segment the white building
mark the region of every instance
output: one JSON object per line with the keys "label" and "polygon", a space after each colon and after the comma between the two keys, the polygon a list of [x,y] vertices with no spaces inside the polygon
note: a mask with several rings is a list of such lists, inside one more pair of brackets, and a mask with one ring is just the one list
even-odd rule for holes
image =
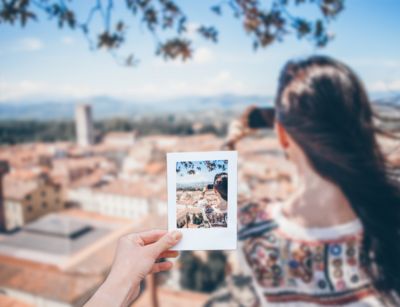
{"label": "white building", "polygon": [[94,136],[92,116],[91,107],[90,105],[83,104],[77,106],[75,112],[76,135],[78,145],[83,147],[88,146],[94,144]]}
{"label": "white building", "polygon": [[142,181],[132,182],[121,180],[116,180],[109,183],[104,184],[99,187],[77,187],[68,189],[67,193],[67,197],[69,201],[79,204],[80,208],[86,211],[99,213],[105,215],[127,218],[136,220],[152,214],[159,215],[165,215],[167,212],[167,201],[163,190],[164,188],[157,184],[145,185]]}
{"label": "white building", "polygon": [[126,147],[133,146],[135,143],[137,138],[137,134],[136,130],[131,132],[110,132],[105,135],[103,139],[103,143],[106,145],[118,147]]}

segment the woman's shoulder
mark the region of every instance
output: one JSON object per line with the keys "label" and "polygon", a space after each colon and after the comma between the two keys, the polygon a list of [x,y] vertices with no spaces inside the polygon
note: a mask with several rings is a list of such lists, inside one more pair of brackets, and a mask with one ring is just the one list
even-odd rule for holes
{"label": "woman's shoulder", "polygon": [[239,203],[238,207],[238,211],[239,223],[244,226],[254,224],[258,222],[264,221],[272,219],[271,209],[276,206],[276,203],[267,198],[262,199],[254,200],[249,199],[243,200]]}
{"label": "woman's shoulder", "polygon": [[329,227],[307,228],[299,225],[289,220],[282,214],[281,209],[284,204],[282,201],[274,201],[267,198],[256,201],[243,201],[239,207],[238,213],[239,227],[239,239],[244,240],[253,237],[259,236],[274,230],[280,238],[292,241],[302,242],[306,244],[322,243],[332,243],[352,241],[354,240],[358,241],[362,240],[363,234],[363,228],[361,222],[357,219],[344,224]]}
{"label": "woman's shoulder", "polygon": [[238,212],[239,228],[239,239],[243,240],[251,236],[259,235],[267,231],[269,231],[277,227],[277,224],[274,218],[274,211],[278,204],[277,202],[272,202],[269,198],[265,198],[255,201],[249,200],[240,202],[242,203],[239,206]]}

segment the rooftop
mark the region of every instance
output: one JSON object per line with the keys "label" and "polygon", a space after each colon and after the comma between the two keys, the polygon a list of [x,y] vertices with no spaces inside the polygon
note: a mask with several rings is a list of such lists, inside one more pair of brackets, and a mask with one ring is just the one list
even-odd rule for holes
{"label": "rooftop", "polygon": [[24,199],[27,195],[31,193],[39,187],[43,185],[52,186],[56,187],[57,185],[48,177],[46,173],[39,173],[32,177],[33,178],[21,176],[18,171],[17,172],[13,172],[6,175],[3,180],[3,187],[4,195],[5,199],[20,200]]}
{"label": "rooftop", "polygon": [[[113,241],[122,234],[132,229],[132,225],[130,221],[126,219],[117,219],[104,216],[99,217],[95,214],[88,214],[80,210],[74,209],[46,215],[35,222],[28,224],[19,231],[15,233],[4,235],[0,243],[0,255],[46,264],[62,268],[68,267],[73,263],[79,263],[75,259],[80,259],[90,251],[93,251],[94,247],[98,248]],[[58,230],[56,224],[60,226]]]}
{"label": "rooftop", "polygon": [[143,180],[130,181],[118,179],[117,180],[111,181],[94,189],[95,191],[107,194],[113,194],[125,196],[135,198],[145,198],[162,197],[162,194],[165,194],[166,185],[165,180],[153,180],[155,181]]}
{"label": "rooftop", "polygon": [[[117,240],[120,236],[133,230],[132,224],[128,219],[114,218],[86,212],[76,209],[50,215],[50,220],[45,219],[40,224],[47,233],[45,241],[41,241],[40,245],[45,243],[49,246],[41,246],[40,249],[52,249],[53,241],[48,238],[54,236],[58,238],[59,233],[49,221],[55,221],[54,216],[63,223],[67,220],[71,230],[79,229],[82,223],[87,222],[92,227],[102,228],[108,231],[106,235],[92,242],[86,242],[84,248],[69,255],[53,255],[49,252],[29,250],[27,246],[21,247],[9,246],[8,253],[3,251],[8,247],[3,243],[11,238],[4,235],[0,243],[1,252],[0,256],[0,287],[13,289],[57,301],[76,304],[77,300],[81,300],[89,297],[102,281],[112,262]],[[36,223],[35,230],[40,227]],[[0,305],[3,306],[1,299]]]}
{"label": "rooftop", "polygon": [[14,289],[57,301],[72,303],[92,292],[103,280],[103,276],[83,275],[77,275],[67,274],[57,270],[45,269],[28,264],[24,264],[20,262],[16,262],[11,258],[0,256],[0,287]]}
{"label": "rooftop", "polygon": [[0,294],[0,306],[5,307],[34,307],[33,305],[29,304],[14,298]]}
{"label": "rooftop", "polygon": [[70,158],[56,159],[53,161],[53,165],[54,169],[65,169],[86,168],[107,167],[111,166],[113,164],[107,158],[99,156],[90,156],[92,157],[88,157]]}
{"label": "rooftop", "polygon": [[107,181],[109,176],[110,176],[109,172],[101,169],[95,169],[95,170],[86,175],[81,176],[77,179],[73,180],[69,186],[72,188],[89,187],[93,187],[101,183],[103,183]]}
{"label": "rooftop", "polygon": [[55,237],[60,237],[71,238],[75,237],[79,234],[88,229],[92,229],[87,224],[81,220],[76,219],[69,217],[65,217],[53,214],[54,215],[48,215],[25,226],[24,229],[27,232],[40,234]]}
{"label": "rooftop", "polygon": [[4,178],[3,183],[3,189],[4,197],[5,199],[20,200],[24,199],[28,194],[32,192],[36,189],[38,188],[38,182],[35,180],[27,180],[21,181],[23,180],[16,179],[8,175],[7,174]]}
{"label": "rooftop", "polygon": [[[0,287],[9,288],[62,302],[75,303],[79,300],[88,298],[103,280],[111,265],[117,240],[123,234],[134,231],[141,231],[153,228],[166,228],[166,217],[149,216],[134,224],[128,219],[111,217],[76,209],[64,211],[55,215],[64,218],[70,218],[76,221],[87,221],[93,227],[106,227],[110,230],[106,236],[90,244],[84,249],[67,257],[63,256],[63,264],[52,261],[46,263],[43,252],[39,260],[28,256],[23,248],[15,249],[15,255],[0,253]],[[51,233],[54,231],[53,227],[48,228],[46,219],[43,223],[45,229]],[[0,241],[0,247],[4,247],[3,243],[7,238]],[[171,294],[170,297],[174,297],[178,294]],[[73,225],[72,229],[77,228]]]}
{"label": "rooftop", "polygon": [[21,253],[22,250],[34,257],[43,257],[43,260],[47,258],[52,259],[52,255],[66,256],[71,255],[81,250],[95,241],[105,236],[110,230],[104,227],[95,227],[89,224],[71,217],[64,216],[52,213],[45,216],[32,223],[28,224],[23,227],[21,231],[8,235],[5,239],[1,241],[0,250],[0,254],[6,254]]}
{"label": "rooftop", "polygon": [[102,138],[106,140],[110,138],[115,138],[120,139],[120,138],[124,139],[127,138],[129,139],[137,136],[137,131],[121,132],[123,131],[111,131],[113,132],[109,132]]}
{"label": "rooftop", "polygon": [[[197,292],[181,290],[178,291],[169,289],[164,287],[159,287],[157,290],[159,303],[160,307],[176,307],[180,306],[201,307],[206,303],[210,296],[207,294]],[[146,290],[132,306],[133,307],[147,307],[152,305],[151,300],[150,291]]]}

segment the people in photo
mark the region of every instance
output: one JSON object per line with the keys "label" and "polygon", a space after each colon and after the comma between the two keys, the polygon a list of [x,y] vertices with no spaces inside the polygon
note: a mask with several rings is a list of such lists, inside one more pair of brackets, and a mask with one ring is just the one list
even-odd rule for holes
{"label": "people in photo", "polygon": [[213,189],[215,194],[217,195],[218,199],[216,206],[217,211],[222,218],[225,223],[227,222],[228,198],[228,175],[225,171],[221,173],[215,175]]}

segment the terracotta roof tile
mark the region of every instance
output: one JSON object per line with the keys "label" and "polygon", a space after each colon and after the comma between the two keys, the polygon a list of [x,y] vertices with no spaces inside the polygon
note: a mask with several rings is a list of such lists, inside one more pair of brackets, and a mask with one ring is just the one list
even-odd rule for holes
{"label": "terracotta roof tile", "polygon": [[38,186],[38,182],[33,180],[24,180],[24,181],[17,179],[10,177],[12,176],[6,175],[3,182],[3,189],[4,197],[7,199],[17,200],[21,200],[25,198],[28,194],[34,191]]}
{"label": "terracotta roof tile", "polygon": [[90,276],[69,274],[56,270],[41,270],[40,266],[24,265],[10,261],[5,261],[3,256],[0,256],[0,286],[17,290],[29,293],[53,300],[72,303],[94,290],[102,281],[104,277],[96,276]]}
{"label": "terracotta roof tile", "polygon": [[131,197],[146,198],[159,197],[161,193],[165,193],[164,189],[166,189],[166,185],[159,182],[149,182],[144,180],[130,181],[123,180],[117,179],[94,189],[95,191],[108,194],[113,194],[126,196]]}
{"label": "terracotta roof tile", "polygon": [[29,304],[25,302],[12,297],[7,296],[3,295],[0,294],[0,306],[5,307],[34,307],[34,305]]}
{"label": "terracotta roof tile", "polygon": [[[209,298],[209,295],[207,294],[196,292],[182,290],[178,290],[180,291],[168,289],[163,287],[159,287],[157,291],[158,291],[158,300],[161,307],[174,307],[181,306],[200,307],[204,306],[204,305]],[[151,303],[150,290],[146,290],[132,306],[133,307],[147,307],[152,305]]]}

